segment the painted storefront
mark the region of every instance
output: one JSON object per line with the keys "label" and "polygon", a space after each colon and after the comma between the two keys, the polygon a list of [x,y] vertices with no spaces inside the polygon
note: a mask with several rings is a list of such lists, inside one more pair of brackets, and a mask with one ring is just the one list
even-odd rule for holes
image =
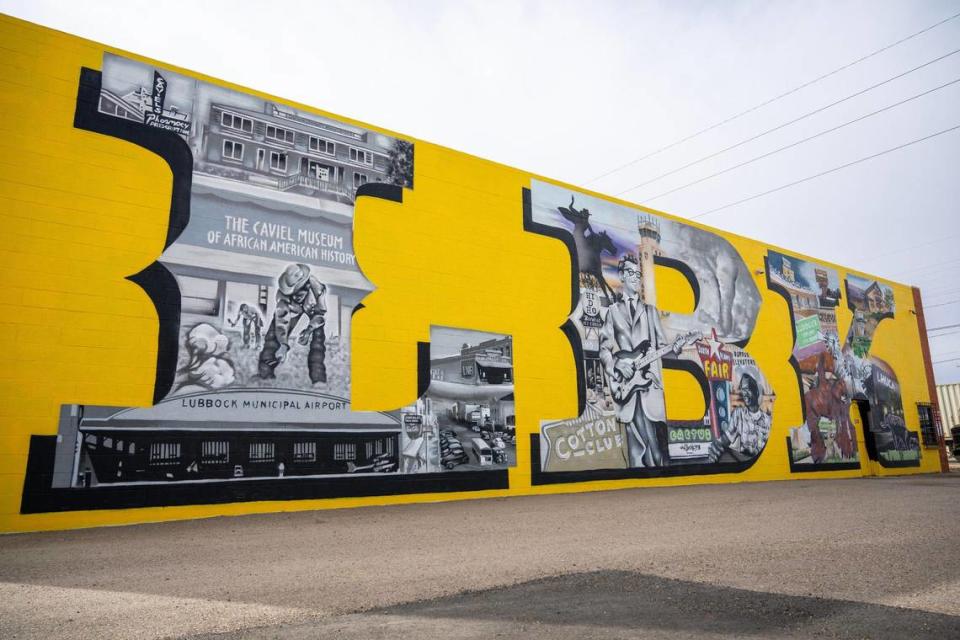
{"label": "painted storefront", "polygon": [[[4,60],[4,71],[22,76],[10,120],[46,133],[47,151],[17,137],[23,159],[5,190],[10,247],[3,257],[7,329],[1,334],[11,366],[3,380],[2,530],[44,529],[236,513],[673,484],[935,472],[943,465],[918,290],[766,245],[81,40],[4,17],[0,26],[17,53]],[[49,172],[44,154],[54,153],[73,171]],[[37,56],[55,41],[66,54]]]}

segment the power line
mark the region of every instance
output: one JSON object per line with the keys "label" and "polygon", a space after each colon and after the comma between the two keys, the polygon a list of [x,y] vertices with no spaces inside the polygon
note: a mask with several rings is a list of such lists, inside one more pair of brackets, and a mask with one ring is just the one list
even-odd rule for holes
{"label": "power line", "polygon": [[922,265],[910,268],[892,272],[891,273],[895,275],[933,268],[937,267],[937,268],[950,265],[960,261],[960,257],[944,262],[932,264]]}
{"label": "power line", "polygon": [[[927,306],[933,306],[931,305],[927,305],[927,301],[925,299],[923,302],[923,308],[925,309],[929,307]],[[936,300],[929,300],[929,302],[934,302],[938,305],[941,304],[940,302],[936,302]],[[944,304],[946,304],[947,303],[942,303]]]}
{"label": "power line", "polygon": [[937,307],[950,305],[953,304],[960,303],[960,299],[947,302],[930,305],[923,305],[924,310]]}
{"label": "power line", "polygon": [[[953,324],[951,325],[945,325],[938,327],[928,328],[927,331],[928,333],[932,331],[943,329],[948,329],[960,327],[960,324]],[[940,335],[944,335],[946,334],[942,334]]]}
{"label": "power line", "polygon": [[932,339],[932,338],[948,336],[958,334],[960,334],[960,330],[956,331],[953,331],[941,334],[934,335],[930,336],[927,337]]}
{"label": "power line", "polygon": [[951,286],[955,287],[958,283],[956,273],[947,271],[949,272],[940,272],[929,274],[924,274],[923,276],[926,287],[932,290],[935,289],[939,291]]}
{"label": "power line", "polygon": [[[918,285],[924,295],[941,295],[955,291],[960,291],[956,289],[948,291],[951,287],[956,287],[957,283],[957,274],[952,271],[942,271],[929,274],[922,274],[924,285]],[[949,278],[946,281],[942,278]]]}
{"label": "power line", "polygon": [[904,148],[933,138],[956,130],[960,128],[960,124],[949,128],[911,141],[830,169],[754,195],[707,211],[691,217],[690,219],[697,219],[711,214],[785,189],[829,174]]}
{"label": "power line", "polygon": [[708,160],[798,122],[818,113],[866,93],[942,60],[960,52],[959,48],[948,53],[866,88],[795,118],[715,152],[707,155],[622,191],[614,195],[619,196],[657,181]]}
{"label": "power line", "polygon": [[922,247],[941,243],[955,238],[960,237],[960,233],[948,236],[940,237],[935,240],[908,246],[894,252],[876,253],[867,256],[863,256],[847,261],[849,262],[870,261],[881,257],[886,258],[892,255],[897,255]]}
{"label": "power line", "polygon": [[960,356],[955,358],[945,359],[946,360],[933,361],[932,364],[937,364],[950,362],[960,360]]}
{"label": "power line", "polygon": [[585,187],[603,178],[679,145],[755,111],[821,81],[892,48],[910,40],[954,19],[960,17],[959,12],[936,23],[885,46],[816,78],[736,114],[685,137],[608,171],[586,182]]}
{"label": "power line", "polygon": [[[924,273],[916,276],[919,288],[923,291],[923,295],[929,295],[935,293],[939,295],[949,288],[957,286],[957,274],[952,271],[937,271],[933,273]],[[947,281],[942,278],[949,278]]]}
{"label": "power line", "polygon": [[922,299],[925,305],[928,302],[935,302],[939,298],[955,295],[960,292],[960,290],[940,291],[933,293],[921,287],[920,287]]}
{"label": "power line", "polygon": [[[953,289],[951,290],[946,290],[938,291],[934,290],[934,292],[929,294],[929,298],[932,299],[949,295],[960,293],[960,289]],[[921,288],[921,294],[926,296],[929,292]],[[951,286],[956,283],[951,282],[949,286]]]}
{"label": "power line", "polygon": [[782,147],[760,155],[707,176],[642,200],[644,204],[721,175],[802,144],[889,110],[902,105],[939,90],[960,82],[960,77],[949,82],[924,92],[915,95],[872,112],[859,117]]}

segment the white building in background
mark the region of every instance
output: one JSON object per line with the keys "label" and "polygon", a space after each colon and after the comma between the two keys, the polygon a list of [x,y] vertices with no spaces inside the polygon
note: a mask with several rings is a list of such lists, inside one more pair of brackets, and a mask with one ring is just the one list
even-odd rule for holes
{"label": "white building in background", "polygon": [[939,406],[941,414],[941,423],[943,427],[944,436],[949,442],[951,439],[951,427],[960,425],[960,383],[952,383],[954,384],[936,385]]}

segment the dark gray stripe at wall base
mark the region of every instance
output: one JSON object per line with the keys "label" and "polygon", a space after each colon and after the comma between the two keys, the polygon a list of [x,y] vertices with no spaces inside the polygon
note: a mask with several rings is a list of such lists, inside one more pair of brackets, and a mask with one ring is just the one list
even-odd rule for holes
{"label": "dark gray stripe at wall base", "polygon": [[100,486],[88,488],[51,488],[57,436],[34,436],[31,440],[20,510],[21,514],[71,511],[218,504],[259,501],[277,501],[463,492],[510,489],[507,469],[500,470],[417,474],[384,474],[372,476],[321,478],[316,477],[304,478],[289,477],[280,479],[152,484],[136,486]]}

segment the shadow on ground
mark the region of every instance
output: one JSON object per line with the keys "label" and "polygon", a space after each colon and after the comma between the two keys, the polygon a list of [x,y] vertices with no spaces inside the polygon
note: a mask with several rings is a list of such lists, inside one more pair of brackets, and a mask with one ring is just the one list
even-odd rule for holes
{"label": "shadow on ground", "polygon": [[407,637],[456,639],[501,637],[566,639],[597,638],[736,638],[746,636],[767,638],[912,639],[957,637],[960,617],[902,608],[810,596],[793,596],[760,592],[622,571],[601,571],[543,579],[506,587],[411,603],[330,618],[313,623],[260,628],[215,635],[189,636],[194,639],[329,638],[386,638]]}

